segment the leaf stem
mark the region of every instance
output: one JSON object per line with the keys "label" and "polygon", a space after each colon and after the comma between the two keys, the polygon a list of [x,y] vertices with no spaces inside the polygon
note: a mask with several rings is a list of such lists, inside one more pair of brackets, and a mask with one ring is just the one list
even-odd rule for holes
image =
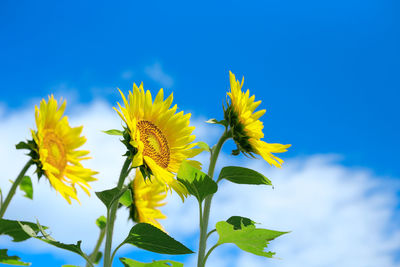
{"label": "leaf stem", "polygon": [[15,193],[18,186],[21,182],[25,174],[29,168],[33,163],[33,161],[34,160],[30,159],[23,168],[16,179],[13,183],[7,196],[4,201],[4,203],[1,203],[0,214],[0,219],[3,218],[5,212],[9,204]]}
{"label": "leaf stem", "polygon": [[90,267],[94,267],[94,266],[91,261],[89,257],[90,256],[88,256],[84,253],[80,255],[86,260],[86,261],[89,266]]}
{"label": "leaf stem", "polygon": [[[100,232],[98,240],[93,251],[89,256],[89,259],[94,262],[99,251],[101,245],[103,241],[105,236],[106,230],[105,228],[104,228],[100,230]],[[89,261],[86,265],[86,267],[89,267]]]}
{"label": "leaf stem", "polygon": [[206,239],[208,239],[211,234],[217,231],[215,230],[217,229],[214,229],[212,230],[207,234]]}
{"label": "leaf stem", "polygon": [[214,249],[220,245],[221,244],[216,243],[218,244],[216,244],[212,247],[211,248],[207,253],[203,261],[202,266],[203,267],[204,267],[207,260],[209,256]]}
{"label": "leaf stem", "polygon": [[[201,219],[200,233],[199,250],[197,266],[199,267],[204,266],[203,263],[205,263],[204,259],[206,247],[207,233],[208,224],[211,204],[211,202],[213,195],[210,195],[205,198],[204,209],[203,215]],[[213,148],[210,159],[210,163],[208,172],[208,176],[212,179],[219,154],[224,143],[227,140],[231,137],[231,131],[225,130],[224,134],[223,134],[215,147]]]}
{"label": "leaf stem", "polygon": [[[111,252],[112,243],[113,229],[116,216],[116,214],[118,206],[118,201],[115,201],[107,212],[106,236],[106,239],[104,255],[104,267],[111,267],[112,265],[112,261],[110,256]],[[129,172],[129,167],[131,163],[131,158],[127,157],[121,170],[121,171],[117,186],[117,187],[120,191],[122,187],[127,176]]]}
{"label": "leaf stem", "polygon": [[119,245],[117,247],[113,252],[111,258],[111,262],[112,262],[117,251],[117,250],[125,244],[125,241],[123,242]]}

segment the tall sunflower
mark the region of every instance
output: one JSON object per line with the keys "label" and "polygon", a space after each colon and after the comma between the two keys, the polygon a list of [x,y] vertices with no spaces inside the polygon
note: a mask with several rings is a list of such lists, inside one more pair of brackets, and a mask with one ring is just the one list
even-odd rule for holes
{"label": "tall sunflower", "polygon": [[90,196],[89,190],[90,186],[88,182],[98,180],[92,176],[98,173],[83,167],[79,161],[89,159],[88,155],[90,151],[80,150],[76,150],[86,142],[86,138],[81,135],[83,126],[77,127],[69,127],[68,118],[63,115],[66,105],[66,101],[60,100],[60,106],[51,94],[47,102],[43,99],[40,104],[40,109],[35,105],[35,118],[37,131],[31,130],[32,136],[35,143],[37,156],[35,160],[38,167],[39,173],[43,173],[49,180],[52,186],[71,204],[71,197],[79,202],[75,185],[78,185]]}
{"label": "tall sunflower", "polygon": [[114,108],[125,123],[127,127],[125,131],[129,140],[125,143],[129,150],[133,150],[132,157],[132,167],[140,167],[141,171],[165,187],[165,190],[174,189],[182,198],[187,195],[187,189],[179,181],[174,178],[180,166],[183,161],[198,154],[201,150],[192,148],[197,144],[193,143],[195,136],[192,134],[194,127],[189,126],[190,113],[184,115],[183,111],[176,113],[177,109],[177,105],[171,106],[173,99],[172,93],[165,101],[163,89],[160,89],[153,102],[150,91],[144,91],[142,83],[138,88],[136,84],[133,85],[133,90],[129,92],[128,98],[120,91],[125,107],[122,107],[118,102],[119,110]]}
{"label": "tall sunflower", "polygon": [[242,92],[242,88],[244,81],[244,76],[241,83],[240,83],[232,72],[229,72],[230,78],[231,91],[227,93],[230,98],[231,103],[225,111],[225,117],[232,129],[233,138],[239,149],[234,153],[244,152],[242,153],[252,155],[257,154],[270,164],[279,168],[284,161],[272,154],[286,152],[290,144],[286,145],[275,143],[268,143],[260,139],[264,138],[263,129],[263,123],[258,119],[265,114],[266,110],[261,110],[254,112],[257,107],[261,104],[261,101],[254,102],[255,96],[250,96],[249,90]]}
{"label": "tall sunflower", "polygon": [[131,208],[131,217],[135,222],[142,223],[149,223],[162,230],[164,230],[160,223],[156,220],[161,219],[165,219],[166,217],[158,208],[166,204],[162,202],[166,197],[167,194],[163,185],[160,184],[156,181],[153,182],[148,179],[146,181],[141,173],[137,168],[135,177],[131,184],[131,188],[133,192],[133,202]]}

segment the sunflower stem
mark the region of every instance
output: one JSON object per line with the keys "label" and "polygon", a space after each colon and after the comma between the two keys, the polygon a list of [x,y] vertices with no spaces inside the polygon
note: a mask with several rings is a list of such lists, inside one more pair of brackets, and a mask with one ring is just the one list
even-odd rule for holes
{"label": "sunflower stem", "polygon": [[[101,245],[104,239],[106,232],[106,228],[102,229],[101,228],[98,240],[92,253],[88,257],[90,261],[94,262],[99,251]],[[87,262],[86,267],[90,267],[91,266],[89,262]]]}
{"label": "sunflower stem", "polygon": [[[112,265],[111,254],[112,240],[114,223],[116,218],[116,214],[118,206],[119,201],[115,201],[107,212],[106,236],[106,239],[104,255],[104,267],[111,267]],[[121,170],[121,171],[117,186],[118,189],[121,190],[125,180],[129,172],[129,167],[131,163],[132,160],[128,157],[127,157]]]}
{"label": "sunflower stem", "polygon": [[[205,254],[207,237],[207,233],[209,217],[211,205],[211,202],[213,195],[210,195],[205,198],[203,213],[200,219],[200,233],[199,250],[197,266],[200,267],[204,266],[205,262]],[[227,140],[231,137],[231,131],[227,131],[225,130],[224,134],[223,134],[215,147],[213,148],[210,159],[210,163],[208,172],[208,176],[212,179],[219,154],[224,143]]]}
{"label": "sunflower stem", "polygon": [[30,159],[23,168],[16,179],[13,183],[8,194],[3,203],[1,203],[0,214],[0,219],[3,218],[5,212],[9,204],[15,193],[17,188],[21,182],[27,171],[33,163],[33,161],[34,160]]}

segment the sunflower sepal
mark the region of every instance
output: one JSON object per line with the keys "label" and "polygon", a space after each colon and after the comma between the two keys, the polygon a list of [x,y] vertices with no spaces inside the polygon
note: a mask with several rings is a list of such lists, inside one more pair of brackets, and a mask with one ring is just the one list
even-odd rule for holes
{"label": "sunflower sepal", "polygon": [[116,129],[112,129],[103,131],[102,132],[106,134],[111,135],[123,136],[123,134],[124,132],[120,130]]}
{"label": "sunflower sepal", "polygon": [[226,129],[228,126],[228,122],[225,120],[220,120],[218,121],[217,119],[213,118],[208,120],[207,119],[206,123],[214,124],[218,124],[224,126]]}
{"label": "sunflower sepal", "polygon": [[[131,135],[130,134],[129,129],[124,127],[124,131],[122,131],[122,136],[124,138],[120,141],[126,146],[127,150],[126,153],[122,156],[127,156],[132,162],[137,152],[138,154],[138,149],[132,145]],[[134,167],[136,167],[135,165]]]}
{"label": "sunflower sepal", "polygon": [[16,149],[19,150],[25,149],[30,151],[25,155],[28,155],[32,160],[36,167],[35,173],[37,174],[39,180],[45,173],[43,169],[43,166],[40,160],[39,150],[37,145],[35,141],[33,140],[26,140],[26,142],[22,141],[15,145]]}

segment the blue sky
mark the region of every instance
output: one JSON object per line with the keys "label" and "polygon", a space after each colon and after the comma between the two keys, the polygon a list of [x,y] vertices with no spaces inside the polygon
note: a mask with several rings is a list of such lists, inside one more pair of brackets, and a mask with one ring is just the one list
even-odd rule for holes
{"label": "blue sky", "polygon": [[[284,155],[285,159],[322,154],[336,154],[341,156],[340,164],[346,167],[367,169],[382,179],[400,178],[400,169],[398,165],[399,135],[400,43],[399,1],[343,1],[204,1],[200,3],[157,1],[148,2],[118,1],[109,2],[103,1],[47,1],[38,2],[26,1],[0,1],[0,102],[6,111],[1,116],[27,108],[34,99],[40,99],[52,93],[71,97],[75,103],[90,104],[100,98],[113,106],[119,98],[116,88],[131,89],[132,83],[144,81],[144,86],[155,91],[162,87],[168,92],[174,92],[174,100],[181,109],[192,113],[195,118],[222,118],[221,106],[228,88],[228,70],[234,72],[238,77],[245,76],[245,86],[261,100],[268,113],[263,117],[266,138],[271,142],[290,143],[294,146]],[[28,255],[33,261],[36,256]]]}

